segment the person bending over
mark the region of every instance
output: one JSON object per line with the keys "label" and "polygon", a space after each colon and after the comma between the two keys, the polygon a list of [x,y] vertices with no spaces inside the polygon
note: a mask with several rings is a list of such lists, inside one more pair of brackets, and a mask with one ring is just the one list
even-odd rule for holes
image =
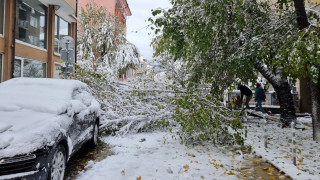
{"label": "person bending over", "polygon": [[247,86],[241,85],[239,83],[238,88],[239,91],[240,89],[241,97],[241,104],[243,101],[243,97],[246,96],[246,97],[245,106],[244,107],[243,105],[243,110],[245,107],[246,106],[247,109],[249,109],[249,102],[251,99],[253,94],[251,88],[250,90]]}

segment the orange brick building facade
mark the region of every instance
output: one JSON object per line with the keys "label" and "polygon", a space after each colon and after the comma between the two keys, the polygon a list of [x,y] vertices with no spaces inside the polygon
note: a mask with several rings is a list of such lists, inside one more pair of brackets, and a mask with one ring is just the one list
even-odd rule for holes
{"label": "orange brick building facade", "polygon": [[[97,5],[103,6],[113,15],[114,15],[118,16],[121,21],[125,26],[126,24],[126,19],[127,17],[132,15],[128,4],[127,1],[128,0],[93,0]],[[81,12],[80,9],[82,7],[84,8],[86,4],[92,0],[82,0],[77,3],[79,3],[78,8],[78,12]]]}

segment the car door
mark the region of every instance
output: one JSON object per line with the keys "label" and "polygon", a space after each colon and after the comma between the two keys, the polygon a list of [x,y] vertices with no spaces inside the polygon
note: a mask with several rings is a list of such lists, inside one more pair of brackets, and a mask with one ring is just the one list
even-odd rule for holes
{"label": "car door", "polygon": [[79,89],[75,89],[72,96],[73,101],[77,101],[76,102],[81,104],[82,107],[80,112],[77,112],[74,114],[72,126],[72,138],[74,141],[74,148],[75,150],[79,149],[82,145],[84,143],[91,138],[91,137],[93,126],[95,119],[95,114],[90,112],[90,110],[91,102],[93,98],[90,92],[85,88],[81,88]]}
{"label": "car door", "polygon": [[79,149],[80,138],[81,132],[81,124],[78,122],[80,122],[77,117],[77,114],[76,114],[72,117],[72,122],[68,130],[68,140],[71,141],[72,147],[72,153],[78,149]]}

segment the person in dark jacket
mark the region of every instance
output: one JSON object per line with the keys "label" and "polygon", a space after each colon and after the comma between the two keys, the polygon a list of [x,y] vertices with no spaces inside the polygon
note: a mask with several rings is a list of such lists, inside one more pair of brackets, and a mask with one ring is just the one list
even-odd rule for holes
{"label": "person in dark jacket", "polygon": [[[251,100],[252,96],[253,95],[252,90],[247,87],[243,85],[238,84],[240,85],[238,85],[238,90],[240,90],[241,96],[241,104],[243,101],[244,94],[246,97],[245,105],[248,110],[249,108],[249,101]],[[244,110],[244,107],[243,108]]]}
{"label": "person in dark jacket", "polygon": [[256,103],[257,101],[255,110],[259,110],[264,114],[266,113],[262,106],[262,102],[265,101],[265,93],[260,83],[256,83],[255,98]]}

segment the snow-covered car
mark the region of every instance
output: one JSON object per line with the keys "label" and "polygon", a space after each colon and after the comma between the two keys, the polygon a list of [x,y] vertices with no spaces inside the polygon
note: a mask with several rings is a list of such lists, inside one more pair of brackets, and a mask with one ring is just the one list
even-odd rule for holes
{"label": "snow-covered car", "polygon": [[44,179],[61,180],[63,179],[66,163],[73,154],[85,144],[97,145],[100,111],[100,105],[91,94],[86,84],[76,80],[48,79],[26,78],[15,78],[0,84],[0,179]]}

